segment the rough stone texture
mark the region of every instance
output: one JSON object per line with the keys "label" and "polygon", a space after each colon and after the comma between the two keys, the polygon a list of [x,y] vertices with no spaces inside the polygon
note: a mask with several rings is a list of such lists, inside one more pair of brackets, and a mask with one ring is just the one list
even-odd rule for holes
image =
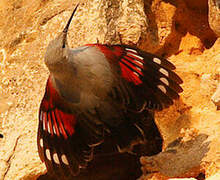
{"label": "rough stone texture", "polygon": [[[145,170],[146,171],[155,172],[159,172],[165,176],[170,177],[197,177],[201,172],[205,174],[205,168],[210,165],[210,161],[217,162],[219,157],[213,157],[213,152],[219,152],[220,141],[214,137],[208,135],[204,133],[198,133],[198,131],[194,129],[188,129],[183,132],[182,136],[169,144],[165,149],[165,150],[157,155],[149,157],[142,157],[140,162],[144,165],[143,170],[144,174],[146,174]],[[141,179],[145,179],[144,175]]]}
{"label": "rough stone texture", "polygon": [[208,1],[209,7],[209,22],[210,26],[214,32],[215,32],[218,37],[220,37],[220,0],[210,0]]}
{"label": "rough stone texture", "polygon": [[[180,177],[198,177],[202,172],[209,180],[219,176],[220,166],[220,113],[210,99],[216,89],[220,79],[220,63],[219,59],[220,49],[220,39],[216,40],[216,36],[210,28],[208,22],[208,1],[196,1],[180,0],[173,1],[169,0],[108,0],[104,1],[90,0],[81,4],[71,25],[68,39],[71,47],[75,47],[88,43],[96,43],[98,38],[100,43],[119,43],[120,35],[123,43],[136,45],[142,49],[167,57],[178,67],[176,71],[184,80],[182,97],[173,106],[160,112],[156,113],[156,121],[164,139],[164,152],[156,156],[142,158],[143,168],[145,173],[141,178],[148,179],[167,179],[167,176]],[[0,132],[4,137],[0,139],[0,179],[10,180],[19,179],[28,180],[34,179],[45,172],[45,166],[41,163],[37,153],[36,139],[38,120],[38,107],[43,94],[48,72],[43,62],[43,57],[48,44],[64,26],[77,1],[67,0],[1,0],[0,5],[0,85]],[[146,174],[146,170],[158,170],[158,173]],[[153,162],[160,162],[149,167],[149,159]],[[193,157],[194,163],[190,163]],[[180,142],[175,144],[171,142]]]}
{"label": "rough stone texture", "polygon": [[211,98],[211,99],[216,106],[219,111],[220,109],[220,84],[219,84],[215,92]]}

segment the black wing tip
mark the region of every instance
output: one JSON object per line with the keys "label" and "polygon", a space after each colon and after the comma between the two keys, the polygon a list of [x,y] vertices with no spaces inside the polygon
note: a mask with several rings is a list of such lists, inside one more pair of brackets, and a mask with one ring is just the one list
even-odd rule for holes
{"label": "black wing tip", "polygon": [[175,72],[174,71],[170,71],[174,74],[174,80],[175,80],[177,84],[182,84],[183,82],[182,78]]}
{"label": "black wing tip", "polygon": [[[176,68],[176,66],[166,58],[157,56],[157,55],[144,51],[136,47],[130,45],[121,44],[117,44],[112,46],[118,46],[124,49],[124,50],[134,54],[134,55],[138,54],[140,56],[145,59],[146,69],[142,71],[146,71],[149,70],[150,73],[154,72],[154,71],[161,74],[156,78],[162,77],[166,78],[167,81],[171,81],[174,85],[170,87],[172,89],[168,91],[168,95],[167,93],[159,92],[154,92],[153,94],[157,97],[154,102],[158,105],[158,107],[156,106],[146,105],[146,108],[152,110],[158,110],[160,111],[173,105],[174,103],[173,101],[179,98],[179,93],[183,92],[183,88],[179,85],[183,83],[183,82],[182,78],[175,72],[174,71]],[[149,79],[148,85],[152,83],[156,79],[152,78],[152,79],[147,76],[145,78]],[[150,89],[154,89],[158,87],[156,86],[154,87],[150,87]],[[170,84],[166,85],[166,83],[162,86],[168,86],[168,88]],[[156,103],[156,99],[158,99],[159,103]],[[154,69],[152,71],[148,69]]]}
{"label": "black wing tip", "polygon": [[183,84],[185,82],[182,80],[183,79],[179,77],[179,84]]}
{"label": "black wing tip", "polygon": [[[152,61],[154,65],[152,66],[156,66],[159,67],[164,68],[169,71],[171,71],[175,74],[176,81],[178,84],[182,84],[183,82],[183,80],[172,70],[176,70],[176,67],[172,62],[168,61],[170,60],[156,55],[149,52],[144,51],[136,47],[135,47],[128,45],[120,44],[122,45],[117,44],[117,45],[114,46],[119,46],[125,48],[125,49],[127,48],[132,49],[136,51],[142,56],[143,56],[144,59],[151,59],[151,61]],[[158,61],[153,58],[157,58],[160,63],[156,62]]]}
{"label": "black wing tip", "polygon": [[178,93],[178,94],[183,92],[183,89],[180,85],[179,88],[176,92]]}
{"label": "black wing tip", "polygon": [[164,103],[162,109],[163,110],[168,108],[174,104],[174,101],[172,100],[168,103]]}
{"label": "black wing tip", "polygon": [[147,106],[146,109],[149,110],[158,111],[162,111],[163,109],[162,105],[161,104],[157,104],[157,107],[153,107]]}
{"label": "black wing tip", "polygon": [[46,173],[41,175],[36,179],[39,180],[54,180],[54,178],[49,175],[47,174],[49,173]]}

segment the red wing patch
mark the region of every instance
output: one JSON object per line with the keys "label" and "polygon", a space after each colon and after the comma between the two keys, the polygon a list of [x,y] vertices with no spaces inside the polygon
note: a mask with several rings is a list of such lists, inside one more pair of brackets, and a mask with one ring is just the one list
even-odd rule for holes
{"label": "red wing patch", "polygon": [[122,47],[118,46],[113,46],[98,44],[88,44],[85,46],[94,46],[98,48],[106,57],[109,60],[118,60],[118,58],[122,56],[124,49]]}
{"label": "red wing patch", "polygon": [[[89,147],[86,143],[82,142],[80,138],[78,138],[80,132],[76,130],[77,117],[69,111],[67,104],[59,95],[52,85],[52,80],[49,76],[46,87],[46,91],[40,106],[39,119],[38,135],[37,142],[38,146],[38,150],[40,158],[45,164],[50,175],[56,177],[65,177],[70,175],[75,176],[80,172],[80,169],[87,167],[87,157],[84,155],[89,155],[93,158],[93,149]],[[91,157],[88,161],[92,159]]]}
{"label": "red wing patch", "polygon": [[47,83],[46,92],[41,104],[40,111],[40,119],[42,122],[43,126],[43,130],[48,132],[49,134],[54,135],[60,136],[61,134],[65,139],[69,136],[73,135],[75,131],[76,119],[75,115],[74,115],[63,110],[62,109],[62,108],[58,106],[61,104],[65,104],[59,95],[56,91],[52,86],[51,82],[51,78],[49,78]]}
{"label": "red wing patch", "polygon": [[127,81],[132,82],[136,85],[142,84],[143,71],[144,65],[143,57],[142,57],[136,53],[138,52],[132,49],[127,48],[126,47],[125,52],[121,58],[119,63],[121,68],[122,75]]}
{"label": "red wing patch", "polygon": [[99,48],[101,50],[108,60],[110,60],[113,64],[115,61],[120,64],[119,65],[121,70],[121,76],[129,82],[133,82],[136,85],[138,85],[142,83],[143,70],[144,64],[143,57],[140,56],[136,50],[119,46],[112,46],[97,44],[90,44],[87,46],[95,46]]}
{"label": "red wing patch", "polygon": [[[180,85],[183,82],[181,78],[174,72],[175,66],[170,62],[164,58],[155,55],[141,50],[137,48],[131,46],[125,45],[117,45],[95,44],[91,44],[87,46],[95,46],[104,54],[106,58],[115,70],[120,73],[119,75],[128,82],[131,82],[134,93],[138,92],[144,101],[140,100],[143,106],[142,110],[146,107],[150,109],[156,109],[160,110],[171,105],[174,99],[176,99],[180,96],[177,94],[183,91]],[[140,101],[137,97],[133,97],[137,99],[136,102]],[[120,69],[120,71],[116,70]]]}

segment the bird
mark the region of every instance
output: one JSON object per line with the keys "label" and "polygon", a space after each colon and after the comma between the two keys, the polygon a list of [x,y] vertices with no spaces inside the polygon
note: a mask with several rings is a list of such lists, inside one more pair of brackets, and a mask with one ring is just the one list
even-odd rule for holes
{"label": "bird", "polygon": [[174,72],[175,66],[166,59],[144,51],[131,45],[119,44],[110,45],[97,43],[93,44],[87,44],[83,46],[75,48],[70,48],[67,41],[67,35],[70,24],[79,4],[77,4],[70,17],[63,31],[58,34],[56,38],[50,41],[45,54],[44,61],[50,73],[46,84],[45,93],[40,105],[39,112],[39,120],[37,140],[38,150],[41,161],[45,163],[47,169],[47,173],[38,177],[39,180],[48,179],[58,179],[64,180],[73,179],[118,180],[129,179],[133,180],[139,177],[141,172],[139,158],[143,155],[152,155],[161,151],[162,143],[162,138],[154,120],[154,112],[163,110],[173,104],[174,100],[179,98],[179,94],[184,90],[181,87],[182,79]]}

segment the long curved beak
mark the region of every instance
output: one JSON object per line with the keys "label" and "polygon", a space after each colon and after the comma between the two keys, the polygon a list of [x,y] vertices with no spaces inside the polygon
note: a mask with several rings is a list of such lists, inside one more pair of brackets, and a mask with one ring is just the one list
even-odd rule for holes
{"label": "long curved beak", "polygon": [[79,5],[79,2],[74,9],[72,14],[69,19],[63,31],[64,35],[63,43],[63,47],[65,47],[65,45],[67,37],[67,33],[70,25],[73,17]]}

